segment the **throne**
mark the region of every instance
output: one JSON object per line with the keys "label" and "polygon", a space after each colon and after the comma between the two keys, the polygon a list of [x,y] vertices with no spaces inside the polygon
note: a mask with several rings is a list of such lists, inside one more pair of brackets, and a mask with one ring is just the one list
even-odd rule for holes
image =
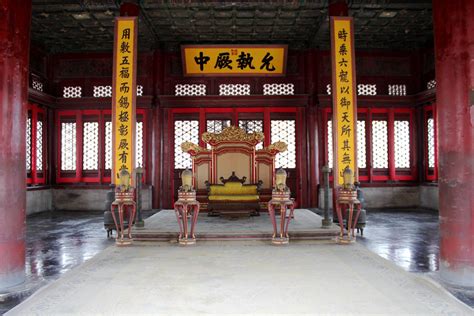
{"label": "throne", "polygon": [[257,151],[255,146],[264,140],[264,134],[260,132],[248,133],[244,130],[234,126],[226,127],[221,133],[202,133],[203,142],[210,145],[210,149],[203,148],[195,144],[188,142],[181,144],[182,150],[190,154],[193,162],[194,184],[197,190],[197,197],[201,205],[201,209],[208,211],[210,215],[222,215],[240,213],[250,215],[258,215],[260,208],[267,209],[267,203],[270,199],[275,177],[275,155],[286,150],[288,146],[283,142],[277,142]]}

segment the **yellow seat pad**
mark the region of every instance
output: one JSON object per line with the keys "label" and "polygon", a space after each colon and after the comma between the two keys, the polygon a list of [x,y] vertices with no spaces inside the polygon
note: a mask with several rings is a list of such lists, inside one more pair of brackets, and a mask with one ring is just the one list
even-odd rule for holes
{"label": "yellow seat pad", "polygon": [[257,195],[210,195],[209,197],[209,201],[246,201],[244,202],[253,201],[259,201],[259,196]]}
{"label": "yellow seat pad", "polygon": [[244,187],[241,183],[237,182],[228,182],[224,185],[211,185],[210,190],[210,194],[211,196],[218,195],[257,195],[257,186],[255,185],[244,185]]}

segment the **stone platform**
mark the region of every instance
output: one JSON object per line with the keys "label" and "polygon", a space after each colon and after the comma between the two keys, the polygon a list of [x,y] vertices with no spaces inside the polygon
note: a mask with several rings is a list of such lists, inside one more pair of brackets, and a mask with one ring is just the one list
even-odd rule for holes
{"label": "stone platform", "polygon": [[[237,218],[208,217],[206,213],[200,213],[196,228],[196,238],[199,240],[271,240],[273,229],[268,213],[262,212],[260,216]],[[295,209],[295,218],[291,220],[289,227],[290,240],[330,240],[336,237],[339,232],[339,227],[334,225],[329,228],[323,228],[321,223],[322,217],[306,209]],[[133,229],[132,236],[135,241],[165,241],[176,240],[179,229],[175,214],[173,210],[163,210],[145,220],[145,228]],[[279,226],[279,216],[277,216],[277,221]]]}

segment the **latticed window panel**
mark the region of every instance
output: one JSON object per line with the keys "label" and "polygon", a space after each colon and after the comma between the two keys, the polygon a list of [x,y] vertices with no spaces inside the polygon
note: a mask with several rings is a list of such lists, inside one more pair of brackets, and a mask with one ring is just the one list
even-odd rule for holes
{"label": "latticed window panel", "polygon": [[230,126],[231,125],[231,121],[229,120],[207,120],[206,123],[206,131],[212,133],[218,133],[222,132],[223,129]]}
{"label": "latticed window panel", "polygon": [[388,168],[388,139],[387,120],[373,120],[372,123],[372,152],[373,168]]}
{"label": "latticed window panel", "polygon": [[[136,138],[135,157],[135,161],[136,167],[144,167],[144,145],[143,147],[144,141],[143,136],[144,131],[143,129],[144,127],[143,122],[136,122]],[[112,170],[112,122],[108,121],[105,124],[105,170]]]}
{"label": "latticed window panel", "polygon": [[395,160],[395,168],[410,168],[410,122],[407,120],[395,120],[394,123],[394,138]]}
{"label": "latticed window panel", "polygon": [[224,96],[233,96],[246,95],[250,95],[250,84],[220,84],[219,87],[219,95]]}
{"label": "latticed window panel", "polygon": [[327,94],[330,95],[331,95],[332,91],[332,89],[331,84],[327,84],[326,89]]}
{"label": "latticed window panel", "polygon": [[[357,125],[357,154],[358,168],[366,168],[366,141],[365,120],[358,120]],[[332,120],[328,120],[327,125],[327,138],[328,160],[328,164],[329,168],[333,168],[333,143],[332,124]]]}
{"label": "latticed window panel", "polygon": [[142,85],[137,85],[137,96],[143,96],[143,92],[144,94],[143,90],[144,90]]}
{"label": "latticed window panel", "polygon": [[61,171],[72,171],[76,170],[76,122],[62,122],[61,125]]}
{"label": "latticed window panel", "polygon": [[[243,129],[248,133],[260,132],[264,133],[263,126],[263,120],[239,120],[239,128]],[[256,145],[256,150],[263,149],[263,142],[260,143]]]}
{"label": "latticed window panel", "polygon": [[32,157],[31,150],[32,152],[32,135],[31,126],[32,122],[31,118],[29,118],[27,119],[26,130],[26,169],[28,172],[31,171],[32,165],[31,161]]}
{"label": "latticed window panel", "polygon": [[273,83],[275,84],[264,84],[263,87],[263,94],[266,95],[294,95],[294,84],[290,83],[282,84]]}
{"label": "latticed window panel", "polygon": [[[231,121],[229,120],[207,120],[206,123],[206,131],[209,132],[214,133],[218,133],[222,132],[223,129],[230,126],[231,125]],[[210,149],[211,149],[211,145],[207,144],[207,148]]]}
{"label": "latticed window panel", "polygon": [[175,95],[178,96],[205,96],[206,94],[206,85],[204,84],[177,84],[175,87]]}
{"label": "latticed window panel", "polygon": [[93,96],[96,97],[111,97],[112,95],[112,86],[108,85],[106,86],[94,86],[93,89]]}
{"label": "latticed window panel", "polygon": [[107,121],[106,123],[105,121],[105,169],[107,170],[111,170],[112,168],[112,123],[111,121]]}
{"label": "latticed window panel", "polygon": [[393,85],[388,85],[388,89],[389,95],[400,96],[405,96],[406,94],[406,85],[404,84],[391,84]]}
{"label": "latticed window panel", "polygon": [[38,91],[44,92],[43,91],[43,85],[44,87],[43,83],[37,80],[33,79],[32,82],[32,88]]}
{"label": "latticed window panel", "polygon": [[376,84],[359,84],[357,85],[358,95],[377,95],[377,93]]}
{"label": "latticed window panel", "polygon": [[239,120],[239,128],[240,128],[246,131],[246,133],[263,132],[263,120]]}
{"label": "latticed window panel", "polygon": [[358,120],[357,123],[357,156],[358,168],[366,168],[366,159],[367,161],[366,154],[366,122],[363,120]]}
{"label": "latticed window panel", "polygon": [[435,144],[434,123],[434,119],[432,118],[428,118],[427,123],[427,137],[428,145],[427,143],[428,155],[428,167],[430,168],[434,168],[435,164]]}
{"label": "latticed window panel", "polygon": [[174,165],[176,169],[183,169],[192,167],[192,160],[189,154],[186,153],[181,150],[181,144],[186,141],[192,142],[196,144],[199,142],[199,120],[176,120],[174,123]]}
{"label": "latticed window panel", "polygon": [[78,86],[69,86],[63,88],[63,97],[66,98],[81,98],[82,94],[82,87]]}
{"label": "latticed window panel", "polygon": [[327,142],[328,162],[328,167],[332,169],[333,167],[333,133],[332,120],[328,120],[327,125]]}
{"label": "latticed window panel", "polygon": [[276,154],[275,164],[276,168],[296,168],[296,127],[295,120],[271,120],[271,142],[284,141],[288,146],[288,150],[282,153]]}
{"label": "latticed window panel", "polygon": [[39,171],[43,171],[43,122],[41,121],[37,121],[36,134],[36,170]]}
{"label": "latticed window panel", "polygon": [[98,129],[99,125],[98,122],[84,122],[83,125],[83,170],[98,170],[98,143],[99,133]]}
{"label": "latticed window panel", "polygon": [[[96,97],[111,97],[112,95],[112,87],[111,85],[107,85],[105,86],[94,86],[93,89],[93,96]],[[137,85],[137,96],[143,96],[143,86],[141,85]]]}
{"label": "latticed window panel", "polygon": [[427,89],[432,89],[436,87],[436,80],[433,79],[433,80],[428,81],[427,84]]}
{"label": "latticed window panel", "polygon": [[136,167],[143,167],[144,165],[144,159],[143,134],[143,122],[137,122],[136,125],[136,138],[135,159],[135,163]]}

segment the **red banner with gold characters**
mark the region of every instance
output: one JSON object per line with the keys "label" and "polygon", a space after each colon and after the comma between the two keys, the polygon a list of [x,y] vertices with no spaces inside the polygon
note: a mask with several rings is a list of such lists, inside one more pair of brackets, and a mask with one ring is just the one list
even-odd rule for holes
{"label": "red banner with gold characters", "polygon": [[217,76],[221,75],[230,76],[281,76],[285,74],[286,68],[287,45],[182,45],[182,55],[184,74],[186,76]]}
{"label": "red banner with gold characters", "polygon": [[118,172],[126,168],[131,175],[135,166],[135,133],[136,115],[135,111],[136,97],[136,75],[137,53],[137,17],[116,17],[115,22],[114,57],[113,76],[112,110],[113,142],[113,161],[112,182],[116,183],[118,179]]}
{"label": "red banner with gold characters", "polygon": [[348,166],[353,172],[356,180],[358,178],[356,140],[357,114],[356,83],[353,21],[351,17],[331,17],[331,44],[332,66],[332,84],[333,106],[333,128],[334,160],[333,172],[334,178],[334,186],[343,185],[343,171]]}

